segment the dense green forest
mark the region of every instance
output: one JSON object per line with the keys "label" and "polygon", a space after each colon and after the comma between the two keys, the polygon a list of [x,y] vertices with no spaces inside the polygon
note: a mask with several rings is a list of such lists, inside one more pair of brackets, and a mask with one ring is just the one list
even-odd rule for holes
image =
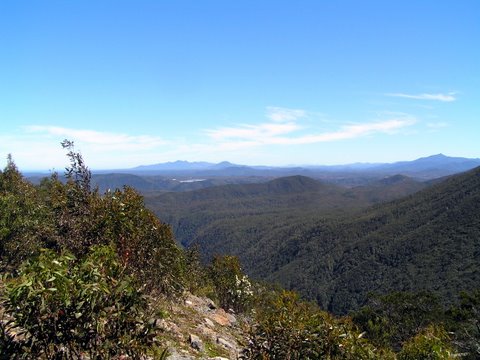
{"label": "dense green forest", "polygon": [[[430,290],[448,302],[460,291],[477,288],[480,283],[480,168],[448,179],[425,190],[403,199],[373,207],[354,217],[343,218],[336,221],[320,222],[304,230],[293,246],[298,255],[286,253],[288,259],[282,267],[272,273],[268,278],[285,281],[311,296],[335,313],[342,313],[363,304],[369,291],[384,293],[398,290],[409,291]],[[296,269],[302,269],[302,277],[297,276]],[[325,270],[325,264],[329,264],[329,268]]]}
{"label": "dense green forest", "polygon": [[255,243],[274,248],[278,246],[278,241],[285,244],[283,240],[292,238],[308,224],[313,223],[320,218],[335,218],[339,215],[358,211],[372,204],[410,194],[426,187],[428,185],[402,176],[389,177],[366,186],[350,189],[319,181],[303,176],[293,176],[277,179],[264,183],[236,185],[228,185],[194,191],[179,193],[145,194],[146,205],[151,209],[164,221],[172,225],[177,239],[186,247],[198,242],[206,259],[217,253],[234,253],[242,256],[242,261],[252,275],[263,276],[267,270],[263,271],[257,268],[263,265],[267,267],[269,262],[276,257],[275,250],[262,252],[266,257],[260,260],[256,255]]}
{"label": "dense green forest", "polygon": [[[147,205],[161,218],[172,224],[178,239],[185,245],[198,244],[206,260],[217,254],[233,254],[239,256],[247,272],[255,278],[281,283],[285,287],[296,290],[333,312],[341,314],[357,308],[366,302],[369,292],[378,292],[431,290],[448,303],[460,291],[478,287],[480,280],[480,167],[469,172],[435,182],[425,190],[417,191],[426,186],[401,176],[388,178],[372,186],[346,189],[302,177],[280,178],[265,184],[247,185],[233,185],[178,194],[166,194],[146,198]],[[392,202],[383,202],[407,193],[415,193]]]}
{"label": "dense green forest", "polygon": [[[157,327],[156,317],[176,318],[162,304],[179,301],[189,292],[212,298],[219,306],[244,318],[243,359],[451,359],[460,356],[466,359],[477,359],[480,353],[479,317],[480,291],[454,293],[451,287],[451,305],[447,305],[433,292],[397,292],[369,297],[358,310],[348,316],[338,317],[324,311],[315,303],[305,302],[296,293],[263,283],[254,282],[246,276],[237,257],[228,255],[214,257],[210,263],[202,265],[195,249],[184,250],[177,245],[170,227],[145,207],[143,198],[132,187],[101,193],[91,186],[91,174],[71,142],[63,141],[70,163],[66,169],[67,182],[61,182],[56,174],[34,186],[21,175],[10,155],[0,178],[0,359],[119,359],[168,358],[168,352],[165,331]],[[364,200],[343,194],[345,203],[351,202],[358,220],[338,217],[325,211],[321,221],[310,227],[314,214],[305,223],[304,229],[297,223],[291,239],[278,254],[274,247],[263,249],[279,267],[271,276],[284,271],[305,251],[310,251],[320,268],[328,267],[312,244],[323,244],[316,237],[325,233],[334,238],[336,231],[357,231],[349,253],[355,254],[354,248],[361,249],[364,239],[376,240],[372,234],[397,232],[402,245],[412,229],[419,229],[409,221],[429,219],[433,223],[445,221],[444,227],[431,227],[438,239],[459,235],[455,239],[468,241],[478,226],[478,170],[451,179],[406,199],[364,210]],[[276,206],[265,199],[265,206],[287,209],[291,197],[280,195],[287,189],[290,195],[308,198],[317,193],[331,208],[338,189],[298,177],[267,184],[268,192],[279,200]],[[460,253],[471,272],[471,287],[478,283],[472,259],[478,259],[478,249]],[[312,267],[292,268],[294,280],[308,288]],[[335,268],[363,269],[339,256],[333,263]],[[437,262],[450,269],[443,259],[438,260],[433,250],[427,266],[436,266]],[[417,205],[424,204],[409,219],[399,216]],[[449,226],[453,220],[463,225],[463,236]],[[311,188],[310,194],[298,194],[298,187]],[[436,214],[429,204],[436,202],[439,207]],[[285,238],[290,224],[285,223],[286,233],[277,233]],[[364,286],[369,278],[358,277]],[[419,249],[406,247],[412,254]],[[424,232],[425,238],[433,233]]]}

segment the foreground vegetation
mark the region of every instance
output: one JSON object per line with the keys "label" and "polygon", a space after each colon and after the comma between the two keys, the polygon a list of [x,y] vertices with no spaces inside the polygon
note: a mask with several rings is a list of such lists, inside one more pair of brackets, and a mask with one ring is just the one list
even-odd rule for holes
{"label": "foreground vegetation", "polygon": [[208,266],[202,266],[196,249],[183,250],[177,246],[169,226],[161,222],[144,206],[142,197],[130,187],[101,194],[90,186],[91,175],[80,154],[75,152],[71,142],[63,141],[70,163],[66,170],[67,183],[61,182],[55,174],[35,186],[24,179],[9,156],[5,169],[0,172],[0,263],[2,276],[0,282],[0,358],[49,359],[63,359],[162,358],[167,357],[167,345],[154,321],[163,311],[154,299],[161,298],[176,300],[188,291],[210,297],[226,310],[245,315],[248,325],[245,331],[243,359],[448,359],[460,354],[468,360],[480,357],[479,315],[480,292],[464,293],[457,305],[446,308],[430,294],[416,294],[400,293],[370,298],[370,302],[350,316],[339,318],[321,310],[318,305],[301,300],[296,293],[253,282],[245,275],[237,258],[233,256],[216,256]]}

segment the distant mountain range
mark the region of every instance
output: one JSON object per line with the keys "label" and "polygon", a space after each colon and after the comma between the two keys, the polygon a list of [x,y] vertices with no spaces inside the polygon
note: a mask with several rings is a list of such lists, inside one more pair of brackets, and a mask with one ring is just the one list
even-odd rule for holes
{"label": "distant mountain range", "polygon": [[234,164],[227,161],[219,163],[178,161],[149,165],[144,165],[129,169],[120,170],[124,172],[135,174],[175,174],[205,176],[274,176],[303,175],[313,177],[332,177],[335,173],[339,176],[343,175],[363,173],[371,176],[400,174],[423,179],[430,179],[469,170],[480,165],[480,159],[476,159],[446,156],[442,154],[438,154],[411,161],[404,161],[392,163],[361,163],[342,165],[310,165],[286,167],[262,166],[251,166]]}
{"label": "distant mountain range", "polygon": [[154,172],[158,171],[162,172],[167,171],[185,171],[208,170],[219,170],[228,168],[233,167],[239,167],[240,165],[233,164],[227,161],[222,162],[218,163],[200,162],[192,162],[177,160],[179,161],[162,163],[150,165],[143,165],[135,167],[131,169],[134,172],[140,171],[144,172]]}
{"label": "distant mountain range", "polygon": [[[349,187],[364,186],[380,181],[384,178],[396,175],[406,176],[416,180],[427,181],[469,170],[480,165],[480,159],[475,159],[456,157],[450,157],[439,154],[410,161],[376,164],[364,163],[328,166],[303,166],[291,167],[249,166],[236,164],[226,161],[218,163],[178,161],[149,165],[144,165],[129,169],[109,170],[99,170],[93,172],[93,182],[102,192],[108,189],[121,188],[125,185],[131,186],[142,192],[161,191],[185,191],[206,188],[219,185],[232,184],[261,183],[275,178],[300,175],[325,181]],[[38,182],[46,175],[41,174],[24,174],[34,182]]]}
{"label": "distant mountain range", "polygon": [[473,159],[458,157],[449,157],[441,154],[431,156],[422,158],[412,161],[405,161],[388,164],[382,164],[369,169],[382,172],[385,171],[413,176],[416,174],[421,174],[427,172],[432,176],[436,173],[439,177],[472,169],[480,165],[480,159]]}

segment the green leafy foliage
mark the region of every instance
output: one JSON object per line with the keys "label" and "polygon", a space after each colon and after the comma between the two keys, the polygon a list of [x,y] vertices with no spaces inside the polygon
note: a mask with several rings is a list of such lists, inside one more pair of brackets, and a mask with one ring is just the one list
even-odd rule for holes
{"label": "green leafy foliage", "polygon": [[24,179],[17,168],[10,155],[7,165],[3,171],[0,171],[0,263],[1,267],[5,267],[16,266],[29,257],[38,253],[39,247],[47,247],[51,246],[51,229],[47,224],[49,211],[48,207],[43,204],[34,186]]}
{"label": "green leafy foliage", "polygon": [[[123,354],[138,357],[147,345],[153,344],[152,331],[145,318],[147,302],[143,294],[135,285],[134,280],[125,273],[112,247],[93,247],[81,262],[69,254],[58,255],[50,250],[44,250],[36,260],[30,260],[20,267],[18,276],[6,278],[3,305],[7,314],[13,319],[9,327],[10,332],[18,333],[16,348],[19,357],[23,356],[30,358],[44,357],[49,359],[58,358],[72,359],[87,355],[92,359],[107,359]],[[4,346],[13,343],[6,340]]]}
{"label": "green leafy foliage", "polygon": [[[80,358],[85,355],[90,358],[108,358],[122,354],[136,357],[152,344],[152,330],[145,320],[147,305],[142,291],[161,293],[169,296],[181,293],[185,287],[186,261],[182,251],[176,244],[169,226],[162,223],[144,206],[142,197],[131,188],[101,194],[90,186],[91,175],[80,154],[74,151],[73,143],[66,140],[62,144],[69,152],[70,166],[65,169],[66,182],[61,182],[56,174],[34,186],[24,179],[9,156],[6,168],[0,174],[0,261],[5,274],[4,302],[0,309],[3,314],[0,323],[0,354],[24,355],[28,358]],[[166,357],[165,351],[160,355]]]}
{"label": "green leafy foliage", "polygon": [[103,210],[98,218],[97,232],[101,234],[102,241],[115,243],[124,264],[135,273],[138,278],[150,287],[167,294],[179,294],[185,286],[185,260],[183,253],[174,240],[170,227],[160,222],[157,217],[144,206],[143,199],[136,191],[130,188],[124,188],[123,191],[117,190],[106,194],[102,199]]}
{"label": "green leafy foliage", "polygon": [[397,358],[399,360],[448,360],[457,358],[454,355],[450,344],[448,335],[442,327],[431,325],[405,343]]}
{"label": "green leafy foliage", "polygon": [[372,341],[376,346],[391,348],[397,350],[401,349],[403,343],[431,324],[441,324],[445,319],[444,310],[440,303],[438,297],[428,292],[411,293],[407,292],[395,292],[383,296],[373,295],[370,298],[368,304],[363,307],[353,314],[353,320],[362,330],[366,332],[366,337]]}
{"label": "green leafy foliage", "polygon": [[454,340],[461,352],[465,354],[464,358],[467,360],[472,360],[480,358],[480,291],[479,289],[468,292],[462,292],[460,295],[460,300],[459,304],[452,307],[446,314],[449,321],[448,324],[448,329],[454,332]]}
{"label": "green leafy foliage", "polygon": [[213,285],[210,275],[212,274],[202,265],[200,257],[200,251],[197,246],[192,246],[192,247],[184,249],[185,267],[185,273],[189,275],[185,277],[185,283],[186,289],[192,293],[203,296],[206,296],[214,294]]}
{"label": "green leafy foliage", "polygon": [[248,344],[243,355],[245,359],[365,359],[393,359],[393,354],[387,351],[377,349],[369,344],[355,328],[348,319],[335,319],[327,313],[319,310],[315,305],[301,301],[296,293],[284,291],[273,297],[264,309],[258,309],[257,322],[251,329]]}
{"label": "green leafy foliage", "polygon": [[209,268],[210,278],[213,284],[216,298],[218,299],[220,306],[226,309],[231,309],[236,312],[243,312],[249,308],[253,297],[252,286],[251,282],[241,269],[240,262],[237,257],[231,256],[216,256],[213,260],[211,265]]}
{"label": "green leafy foliage", "polygon": [[120,189],[100,195],[97,190],[89,188],[91,175],[80,154],[73,151],[73,143],[66,140],[62,143],[69,151],[70,166],[66,168],[67,183],[62,183],[55,174],[49,179],[45,179],[36,187],[25,181],[10,158],[7,168],[0,174],[0,259],[5,267],[9,264],[16,266],[23,260],[39,252],[40,248],[51,248],[57,251],[67,250],[80,259],[84,257],[92,246],[113,244],[127,272],[134,275],[151,289],[167,294],[178,294],[183,290],[185,281],[185,261],[183,253],[176,243],[169,226],[160,222],[156,216],[144,206],[143,199],[136,191],[130,188]]}
{"label": "green leafy foliage", "polygon": [[[295,292],[265,290],[262,294],[264,298],[255,305],[256,320],[249,333],[248,344],[243,354],[243,359],[365,359],[420,360],[424,359],[441,360],[454,359],[460,355],[454,350],[452,338],[453,333],[447,333],[440,319],[445,319],[445,314],[439,311],[435,298],[431,298],[431,294],[407,294],[397,293],[382,297],[376,297],[374,302],[382,304],[363,308],[353,320],[349,317],[337,318],[326,312],[320,310],[315,304],[302,301]],[[368,315],[367,332],[357,325],[359,313],[364,321]],[[461,358],[472,359],[476,358],[474,353],[461,352]],[[433,299],[431,309],[427,309],[428,299]],[[435,314],[440,316],[439,320],[432,318]],[[414,300],[418,297],[418,303]]]}

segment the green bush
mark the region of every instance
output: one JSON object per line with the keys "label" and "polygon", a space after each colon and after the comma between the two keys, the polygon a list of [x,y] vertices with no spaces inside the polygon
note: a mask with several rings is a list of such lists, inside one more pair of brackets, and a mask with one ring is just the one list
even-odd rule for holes
{"label": "green bush", "polygon": [[464,354],[463,359],[468,360],[480,359],[480,289],[475,289],[468,292],[464,292],[460,293],[460,300],[459,304],[452,307],[447,313],[449,317],[449,325],[448,330],[455,332],[454,342],[458,347],[460,352]]}
{"label": "green bush", "polygon": [[447,334],[443,328],[439,326],[431,325],[409,340],[404,345],[397,358],[399,360],[447,360],[455,358],[452,353],[452,349],[450,345],[449,338]]}
{"label": "green bush", "polygon": [[48,220],[49,208],[42,203],[34,186],[24,179],[17,168],[10,155],[6,167],[0,173],[0,267],[5,268],[18,266],[23,261],[33,255],[37,254],[40,248],[50,246],[50,242],[46,239],[52,239],[51,227],[47,226]]}
{"label": "green bush", "polygon": [[253,297],[252,285],[249,279],[242,271],[239,259],[234,256],[215,256],[209,269],[210,277],[214,287],[215,296],[219,302],[221,307],[228,310],[231,309],[237,313],[246,311],[250,307]]}
{"label": "green bush", "polygon": [[[3,346],[5,350],[16,348],[17,357],[57,359],[77,359],[86,355],[91,359],[109,359],[123,354],[138,357],[153,341],[153,332],[145,317],[147,306],[146,299],[130,277],[124,273],[124,267],[120,264],[113,248],[103,246],[93,248],[81,262],[69,254],[58,255],[51,250],[44,250],[37,259],[26,262],[20,267],[18,276],[4,277],[5,287],[3,297],[3,304],[6,314],[11,320],[3,334]],[[10,334],[17,334],[14,345]]]}
{"label": "green bush", "polygon": [[134,275],[151,289],[156,289],[165,294],[178,294],[182,292],[185,286],[185,275],[186,268],[185,257],[182,251],[177,245],[170,227],[160,222],[156,216],[144,206],[143,197],[131,188],[125,187],[124,189],[106,193],[101,200],[101,210],[97,212],[97,226],[96,233],[101,234],[101,241],[105,243],[114,242],[123,264],[127,267],[128,271]]}
{"label": "green bush", "polygon": [[335,319],[327,313],[319,310],[315,305],[301,301],[296,293],[284,291],[274,298],[268,306],[259,310],[255,324],[250,331],[248,344],[243,354],[243,359],[261,359],[265,360],[272,359],[349,359],[353,360],[364,359],[393,359],[393,355],[388,352],[379,350],[370,345],[359,332],[355,330],[349,319]]}
{"label": "green bush", "polygon": [[423,291],[415,293],[411,292],[393,292],[383,296],[371,295],[367,304],[353,314],[353,320],[362,330],[366,332],[366,336],[371,342],[377,346],[391,348],[396,351],[400,350],[403,343],[414,336],[420,331],[431,324],[441,324],[444,320],[444,311],[438,298],[431,293]]}
{"label": "green bush", "polygon": [[6,168],[0,175],[0,267],[5,268],[15,268],[23,261],[37,254],[41,248],[49,248],[58,251],[68,251],[79,259],[84,258],[92,246],[114,244],[121,261],[129,274],[133,275],[150,289],[159,291],[168,295],[176,295],[182,292],[185,287],[186,262],[183,252],[177,245],[170,227],[158,220],[154,214],[145,207],[143,197],[130,187],[100,195],[96,189],[91,189],[90,182],[91,175],[80,154],[73,151],[73,143],[66,140],[62,144],[69,152],[70,165],[66,169],[66,183],[61,182],[56,174],[42,181],[39,186],[34,186],[23,178],[10,157]]}
{"label": "green bush", "polygon": [[189,275],[185,277],[185,285],[187,290],[193,294],[200,296],[211,296],[213,292],[213,286],[212,282],[210,278],[206,267],[202,265],[200,257],[200,251],[198,246],[192,246],[183,250],[185,261],[185,273]]}

